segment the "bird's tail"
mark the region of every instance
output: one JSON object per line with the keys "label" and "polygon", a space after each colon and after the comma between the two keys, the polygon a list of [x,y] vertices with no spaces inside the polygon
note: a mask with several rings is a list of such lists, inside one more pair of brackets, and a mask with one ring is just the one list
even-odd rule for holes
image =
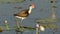
{"label": "bird's tail", "polygon": [[14,14],[14,16],[17,16],[17,14]]}

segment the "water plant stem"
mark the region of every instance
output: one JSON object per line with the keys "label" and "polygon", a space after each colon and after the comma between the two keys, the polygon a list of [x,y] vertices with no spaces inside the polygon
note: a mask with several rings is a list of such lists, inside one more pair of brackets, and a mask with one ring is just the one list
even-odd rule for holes
{"label": "water plant stem", "polygon": [[8,31],[9,29],[9,27],[7,23],[7,20],[5,20],[5,25],[7,29]]}
{"label": "water plant stem", "polygon": [[39,34],[38,29],[37,27],[36,30],[36,34]]}

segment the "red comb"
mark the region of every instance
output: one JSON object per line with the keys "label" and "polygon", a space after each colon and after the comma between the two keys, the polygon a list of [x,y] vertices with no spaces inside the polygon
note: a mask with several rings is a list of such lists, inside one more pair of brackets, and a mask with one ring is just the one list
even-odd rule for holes
{"label": "red comb", "polygon": [[31,4],[31,6],[34,6],[34,4]]}
{"label": "red comb", "polygon": [[28,5],[31,6],[33,8],[36,6],[32,3],[33,4]]}
{"label": "red comb", "polygon": [[32,8],[34,8],[36,6],[33,4],[31,4]]}

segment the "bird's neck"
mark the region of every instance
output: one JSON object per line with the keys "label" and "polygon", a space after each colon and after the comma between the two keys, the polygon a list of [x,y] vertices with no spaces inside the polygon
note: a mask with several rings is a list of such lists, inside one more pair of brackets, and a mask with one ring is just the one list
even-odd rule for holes
{"label": "bird's neck", "polygon": [[32,10],[32,7],[30,7],[28,13],[30,14]]}

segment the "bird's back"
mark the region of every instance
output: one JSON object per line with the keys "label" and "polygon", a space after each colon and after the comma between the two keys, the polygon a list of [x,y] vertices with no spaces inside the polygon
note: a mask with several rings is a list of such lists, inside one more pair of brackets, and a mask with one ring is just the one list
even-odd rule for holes
{"label": "bird's back", "polygon": [[16,14],[13,15],[17,16],[22,17],[27,17],[29,15],[28,10],[23,10],[21,11]]}

